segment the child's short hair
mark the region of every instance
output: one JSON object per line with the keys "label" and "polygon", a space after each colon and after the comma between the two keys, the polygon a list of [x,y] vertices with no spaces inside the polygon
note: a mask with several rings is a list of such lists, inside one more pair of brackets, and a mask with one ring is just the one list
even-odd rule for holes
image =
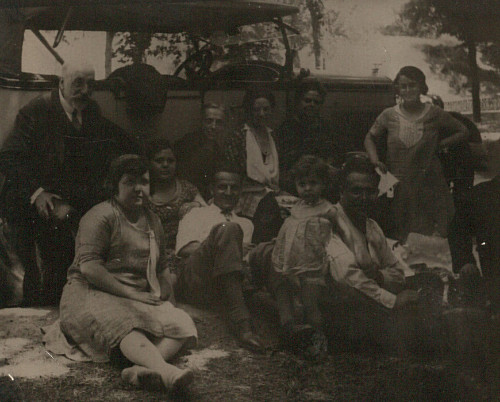
{"label": "child's short hair", "polygon": [[291,177],[294,182],[299,179],[307,177],[312,176],[318,177],[323,183],[326,187],[331,179],[330,176],[330,168],[326,162],[322,158],[312,155],[304,155],[295,163],[291,170]]}

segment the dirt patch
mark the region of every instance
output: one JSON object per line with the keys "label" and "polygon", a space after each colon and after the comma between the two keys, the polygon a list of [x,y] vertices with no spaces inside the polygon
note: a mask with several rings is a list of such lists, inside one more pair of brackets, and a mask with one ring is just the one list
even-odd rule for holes
{"label": "dirt patch", "polygon": [[193,351],[191,355],[185,357],[186,366],[196,370],[207,370],[207,366],[210,360],[224,358],[229,356],[229,352],[223,350],[206,348],[207,349],[197,350]]}
{"label": "dirt patch", "polygon": [[64,358],[53,356],[45,350],[41,341],[41,327],[54,320],[57,315],[56,309],[34,309],[13,308],[0,310],[0,326],[2,339],[0,339],[0,376],[6,376],[15,380],[22,378],[33,379],[43,377],[54,377],[66,374],[71,370],[66,366],[72,362]]}

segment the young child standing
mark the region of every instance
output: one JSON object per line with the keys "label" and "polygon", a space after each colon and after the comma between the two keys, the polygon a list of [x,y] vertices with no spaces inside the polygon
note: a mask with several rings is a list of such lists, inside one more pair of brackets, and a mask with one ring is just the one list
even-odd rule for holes
{"label": "young child standing", "polygon": [[[309,345],[305,351],[306,356],[317,360],[326,350],[326,338],[323,333],[323,320],[319,305],[320,294],[326,289],[325,277],[327,273],[328,260],[325,248],[331,236],[331,223],[322,217],[332,211],[333,205],[322,197],[330,179],[330,167],[321,159],[315,156],[307,155],[300,158],[291,171],[300,200],[291,210],[291,214],[285,221],[279,232],[272,255],[272,266],[269,281],[278,305],[279,314],[285,340],[292,348],[300,348],[301,344]],[[294,299],[297,293],[303,305],[305,325],[297,323]]]}

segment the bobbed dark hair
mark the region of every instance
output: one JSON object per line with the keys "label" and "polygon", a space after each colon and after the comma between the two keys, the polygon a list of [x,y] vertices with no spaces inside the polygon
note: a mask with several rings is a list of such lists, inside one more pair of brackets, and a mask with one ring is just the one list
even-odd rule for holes
{"label": "bobbed dark hair", "polygon": [[294,164],[290,172],[291,177],[294,182],[300,179],[312,176],[314,176],[320,179],[325,187],[327,187],[331,178],[331,172],[330,168],[326,162],[321,158],[314,155],[304,155]]}
{"label": "bobbed dark hair", "polygon": [[269,90],[265,88],[260,87],[256,87],[250,89],[245,93],[242,104],[246,116],[248,119],[251,115],[253,106],[256,100],[260,98],[264,98],[268,100],[273,110],[276,104],[276,100],[274,94]]}
{"label": "bobbed dark hair", "polygon": [[327,92],[323,86],[318,79],[314,78],[305,78],[297,87],[295,93],[295,104],[298,104],[300,102],[307,92],[312,91],[317,91],[320,96],[323,103],[326,96]]}
{"label": "bobbed dark hair", "polygon": [[400,69],[394,80],[395,85],[398,93],[399,93],[399,81],[402,75],[412,80],[417,82],[420,88],[422,96],[428,94],[428,87],[426,83],[426,79],[425,75],[419,68],[412,66],[405,66]]}
{"label": "bobbed dark hair", "polygon": [[341,189],[345,189],[347,185],[347,180],[348,176],[352,173],[356,173],[365,174],[370,176],[378,183],[380,181],[380,177],[377,173],[373,164],[365,153],[356,153],[347,156],[346,160],[339,172],[338,175],[339,184]]}
{"label": "bobbed dark hair", "polygon": [[145,157],[133,154],[125,154],[116,158],[111,162],[105,184],[105,188],[108,198],[118,194],[118,186],[122,177],[126,174],[136,177],[142,176],[144,174],[149,171],[149,162]]}
{"label": "bobbed dark hair", "polygon": [[171,144],[166,138],[162,137],[157,137],[149,140],[145,143],[145,150],[144,148],[146,158],[151,161],[157,153],[163,150],[168,149],[172,150],[175,156],[174,150]]}

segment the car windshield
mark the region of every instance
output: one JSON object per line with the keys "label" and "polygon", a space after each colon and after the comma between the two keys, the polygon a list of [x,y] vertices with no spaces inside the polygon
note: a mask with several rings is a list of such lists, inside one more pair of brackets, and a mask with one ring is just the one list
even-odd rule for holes
{"label": "car windshield", "polygon": [[[76,6],[69,0],[63,0],[67,7],[21,7],[17,9],[0,7],[0,38],[4,44],[0,49],[0,71],[7,73],[57,74],[62,62],[79,54],[90,55],[95,66],[97,79],[105,78],[113,70],[126,64],[144,62],[154,65],[162,74],[174,74],[183,60],[201,49],[211,50],[211,71],[230,61],[258,59],[279,62],[283,61],[284,50],[279,38],[283,35],[276,27],[276,22],[282,17],[295,12],[296,8],[284,0],[267,0],[251,1],[231,0],[223,3],[215,1],[196,2],[182,1],[144,1],[140,10],[133,0],[94,2],[87,0]],[[139,33],[131,33],[130,27],[138,28]]]}

